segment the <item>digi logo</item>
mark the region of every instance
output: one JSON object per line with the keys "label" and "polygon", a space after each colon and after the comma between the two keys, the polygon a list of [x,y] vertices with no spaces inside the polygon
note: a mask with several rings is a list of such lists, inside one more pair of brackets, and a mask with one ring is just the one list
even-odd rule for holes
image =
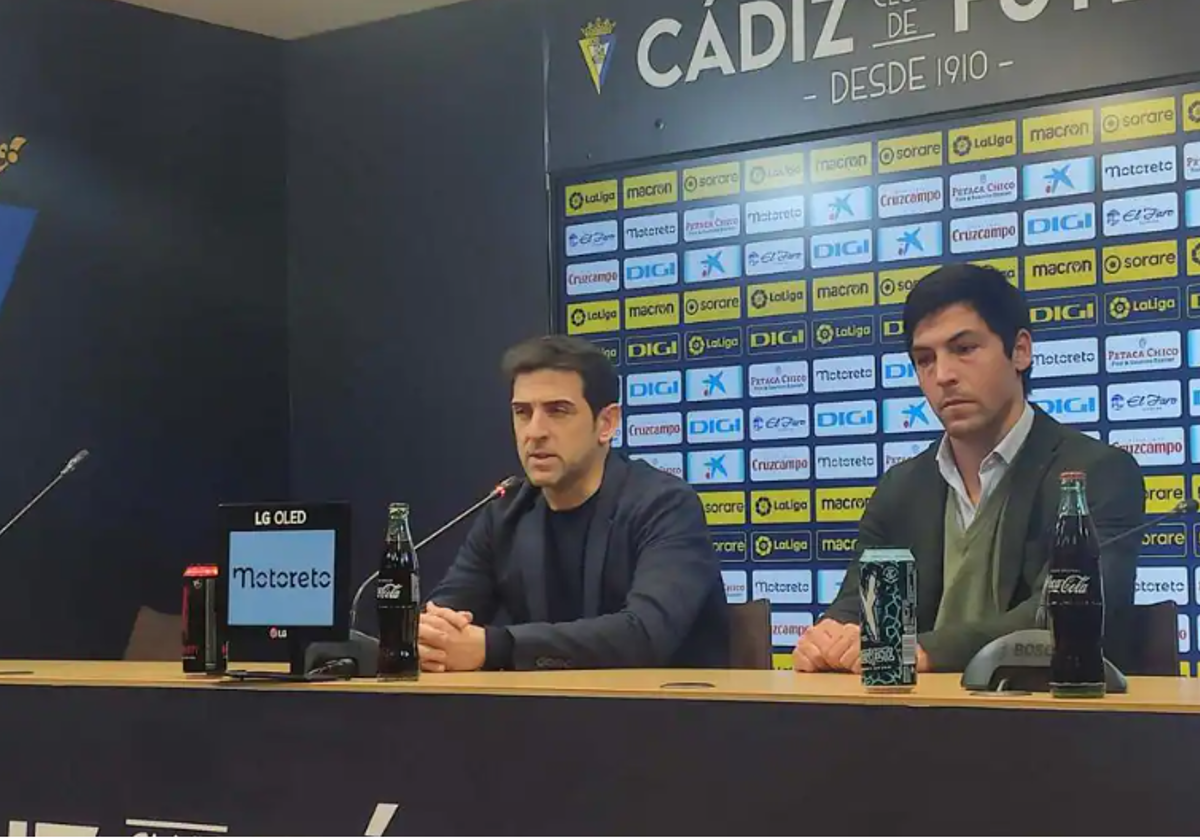
{"label": "digi logo", "polygon": [[1072,297],[1046,298],[1029,307],[1031,323],[1034,327],[1046,330],[1054,330],[1078,327],[1095,327],[1097,323],[1097,299],[1095,295],[1083,295]]}
{"label": "digi logo", "polygon": [[661,334],[641,336],[627,339],[625,344],[626,362],[630,365],[666,362],[677,362],[680,358],[680,342],[678,333]]}

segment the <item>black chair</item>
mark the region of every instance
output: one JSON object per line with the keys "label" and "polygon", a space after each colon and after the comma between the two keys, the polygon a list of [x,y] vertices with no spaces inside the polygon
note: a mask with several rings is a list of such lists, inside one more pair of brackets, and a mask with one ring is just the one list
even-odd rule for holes
{"label": "black chair", "polygon": [[1132,612],[1129,638],[1131,642],[1127,657],[1128,661],[1124,673],[1131,676],[1180,676],[1180,669],[1178,647],[1178,608],[1173,600],[1147,605],[1135,605]]}
{"label": "black chair", "polygon": [[773,669],[772,644],[771,609],[770,601],[766,599],[758,599],[743,603],[730,605],[731,632],[730,637],[730,667],[734,669],[768,670]]}

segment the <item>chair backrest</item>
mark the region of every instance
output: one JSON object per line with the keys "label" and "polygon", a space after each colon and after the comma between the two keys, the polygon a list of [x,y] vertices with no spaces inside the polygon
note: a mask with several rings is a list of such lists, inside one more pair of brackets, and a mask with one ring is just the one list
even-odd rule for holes
{"label": "chair backrest", "polygon": [[1180,676],[1178,646],[1178,610],[1175,601],[1165,601],[1160,603],[1134,606],[1132,614],[1131,640],[1132,644],[1127,668],[1123,669],[1128,675],[1149,676]]}
{"label": "chair backrest", "polygon": [[770,601],[766,599],[758,599],[743,603],[730,605],[731,632],[730,637],[731,654],[730,659],[730,668],[737,669],[768,670],[773,668],[771,614]]}

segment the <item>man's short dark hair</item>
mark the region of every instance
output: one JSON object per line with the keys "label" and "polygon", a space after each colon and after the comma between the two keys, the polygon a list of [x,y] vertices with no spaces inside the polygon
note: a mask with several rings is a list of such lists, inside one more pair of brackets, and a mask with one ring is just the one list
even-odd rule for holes
{"label": "man's short dark hair", "polygon": [[512,385],[518,375],[544,370],[572,371],[579,374],[583,383],[583,395],[595,417],[608,406],[619,402],[619,381],[614,366],[601,349],[584,339],[562,335],[548,335],[527,340],[509,349],[504,355],[502,369]]}
{"label": "man's short dark hair", "polygon": [[[1008,281],[1003,273],[993,268],[966,263],[945,266],[925,276],[913,287],[904,306],[903,319],[906,347],[911,355],[915,329],[922,320],[952,305],[963,304],[975,310],[988,326],[989,330],[1000,338],[1007,356],[1011,359],[1018,333],[1023,329],[1032,333],[1028,304],[1022,293]],[[1027,391],[1032,364],[1022,375],[1024,385]]]}

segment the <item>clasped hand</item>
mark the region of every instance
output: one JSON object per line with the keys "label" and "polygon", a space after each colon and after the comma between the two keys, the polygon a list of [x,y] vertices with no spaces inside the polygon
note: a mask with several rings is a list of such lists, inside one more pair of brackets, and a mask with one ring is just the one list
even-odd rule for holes
{"label": "clasped hand", "polygon": [[473,617],[470,612],[449,610],[428,601],[424,612],[420,616],[418,643],[421,669],[428,672],[473,671],[483,668],[486,657],[485,629],[472,624]]}
{"label": "clasped hand", "polygon": [[[835,671],[861,673],[860,650],[860,628],[859,624],[841,623],[828,618],[812,626],[799,638],[793,654],[793,669],[802,672]],[[921,672],[929,670],[928,658],[924,650],[917,647],[917,670]]]}

